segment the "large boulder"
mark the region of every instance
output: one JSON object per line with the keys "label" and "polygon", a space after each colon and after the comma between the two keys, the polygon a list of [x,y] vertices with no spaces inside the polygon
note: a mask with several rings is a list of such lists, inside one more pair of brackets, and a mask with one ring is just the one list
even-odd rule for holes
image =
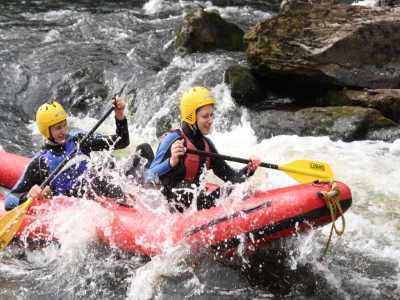
{"label": "large boulder", "polygon": [[246,53],[248,66],[262,76],[287,81],[291,80],[315,86],[384,89],[400,88],[400,8],[377,8],[357,6],[342,4],[335,0],[285,0],[282,4],[280,13],[272,18],[259,23],[249,32],[245,34],[244,40],[248,45]]}
{"label": "large boulder", "polygon": [[361,90],[363,91],[343,89],[342,91],[329,91],[325,96],[318,99],[322,105],[337,106],[358,106],[374,108],[381,112],[385,117],[400,123],[400,90],[396,89],[388,90],[376,89],[378,90]]}
{"label": "large boulder", "polygon": [[261,112],[253,111],[249,111],[249,120],[252,127],[259,139],[267,139],[273,136],[280,135],[317,136],[328,136],[335,141],[341,140],[346,142],[350,142],[356,140],[382,140],[390,142],[400,138],[400,125],[397,123],[382,116],[380,112],[371,108],[364,108],[356,106],[338,106],[334,107],[317,107],[302,109],[295,112],[289,111],[270,110]]}
{"label": "large boulder", "polygon": [[179,29],[177,34],[175,46],[179,52],[187,53],[206,52],[221,49],[229,51],[246,51],[246,45],[243,40],[244,31],[234,23],[224,20],[219,14],[201,9],[187,13]]}

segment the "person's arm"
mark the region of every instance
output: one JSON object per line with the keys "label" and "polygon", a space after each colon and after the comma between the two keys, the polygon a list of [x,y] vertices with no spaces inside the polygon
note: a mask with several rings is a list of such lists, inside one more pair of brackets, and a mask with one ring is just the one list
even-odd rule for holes
{"label": "person's arm", "polygon": [[[122,98],[117,95],[115,99],[111,103],[116,105],[115,111],[116,131],[116,135],[111,135],[105,136],[97,134],[94,134],[87,139],[83,145],[81,145],[82,151],[88,155],[91,151],[95,151],[110,150],[110,149],[117,150],[126,148],[130,143],[127,118],[124,115],[125,103]],[[77,141],[83,137],[82,134]]]}
{"label": "person's arm", "polygon": [[[241,169],[237,169],[233,168],[224,160],[216,158],[211,158],[210,163],[210,167],[213,171],[215,175],[225,182],[230,181],[235,184],[236,183],[240,183],[245,181],[246,179],[254,174],[254,170],[249,170],[247,165]],[[218,153],[217,149],[210,139],[206,138],[210,147],[210,151],[214,153]]]}
{"label": "person's arm", "polygon": [[115,112],[115,117],[117,120],[121,120],[121,121],[125,119],[124,113],[125,105],[125,101],[118,95],[116,95],[114,99],[110,103],[115,105],[114,114]]}
{"label": "person's arm", "polygon": [[[27,201],[29,192],[35,185],[40,186],[43,181],[48,177],[48,171],[44,159],[40,156],[35,156],[28,164],[18,181],[15,185],[10,191],[7,195],[4,204],[6,210],[10,210],[23,203]],[[38,167],[42,166],[41,171]]]}
{"label": "person's arm", "polygon": [[170,162],[171,160],[171,149],[173,144],[177,141],[182,140],[182,138],[176,131],[171,133],[167,134],[161,143],[158,149],[154,159],[148,171],[150,173],[159,177],[164,177],[168,175],[168,173],[177,165],[171,166]]}
{"label": "person's arm", "polygon": [[120,139],[115,144],[114,150],[126,148],[129,145],[130,141],[129,139],[128,124],[127,120],[124,114],[125,104],[124,100],[118,95],[117,95],[113,101],[112,99],[112,102],[115,106],[115,111],[114,109],[115,114],[116,126],[116,134]]}
{"label": "person's arm", "polygon": [[122,149],[126,148],[130,143],[127,118],[126,120],[125,116],[124,119],[120,120],[116,118],[116,135],[112,136],[111,137],[114,147],[115,150]]}

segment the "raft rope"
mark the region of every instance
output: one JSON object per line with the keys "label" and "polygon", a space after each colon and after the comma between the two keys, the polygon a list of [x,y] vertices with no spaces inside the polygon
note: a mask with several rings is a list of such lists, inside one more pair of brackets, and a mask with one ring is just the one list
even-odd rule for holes
{"label": "raft rope", "polygon": [[[328,192],[324,191],[318,192],[319,196],[323,198],[327,207],[330,212],[332,220],[332,224],[329,238],[323,254],[319,259],[320,262],[323,261],[323,257],[326,255],[329,245],[331,241],[333,230],[335,230],[335,232],[338,236],[342,236],[344,232],[346,224],[343,211],[340,204],[341,196],[341,191],[340,189],[333,180],[325,180],[323,181],[319,180],[312,183],[315,184],[322,183],[320,184],[329,183],[332,189]],[[338,230],[336,226],[336,217],[338,211],[342,220],[342,229]]]}

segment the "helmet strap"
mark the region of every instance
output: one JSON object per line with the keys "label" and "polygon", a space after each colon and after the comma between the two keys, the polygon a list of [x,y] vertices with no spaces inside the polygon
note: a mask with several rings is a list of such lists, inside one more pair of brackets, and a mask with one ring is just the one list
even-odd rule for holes
{"label": "helmet strap", "polygon": [[47,137],[48,140],[57,145],[59,145],[59,143],[57,143],[57,142],[52,135],[50,131],[49,135],[50,135],[48,139]]}
{"label": "helmet strap", "polygon": [[58,146],[58,144],[54,138],[50,135],[51,136],[47,139],[53,143],[57,144]]}

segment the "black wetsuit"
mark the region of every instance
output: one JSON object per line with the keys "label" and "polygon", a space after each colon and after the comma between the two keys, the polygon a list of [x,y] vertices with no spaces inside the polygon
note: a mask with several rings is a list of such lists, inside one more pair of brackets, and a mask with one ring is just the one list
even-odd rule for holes
{"label": "black wetsuit", "polygon": [[[181,157],[178,165],[172,168],[167,161],[171,156],[171,146],[177,140],[181,140],[184,138],[176,132],[171,132],[162,141],[156,154],[155,158],[150,166],[148,179],[154,175],[158,176],[163,186],[162,192],[166,197],[178,211],[182,212],[191,205],[194,196],[184,190],[190,188],[192,183],[185,180],[186,168],[184,161],[184,157]],[[235,184],[243,182],[255,172],[248,172],[247,166],[240,170],[233,169],[224,160],[216,158],[210,158],[210,168],[216,176],[226,182],[229,181]],[[185,135],[198,150],[205,151],[205,141],[209,144],[210,152],[219,153],[210,139],[202,135],[200,131],[194,132],[189,126],[185,126],[181,129]],[[209,208],[215,205],[215,199],[219,197],[219,188],[211,194],[206,196],[202,192],[197,199],[197,209]],[[196,186],[200,186],[200,177],[203,173],[200,167],[193,181]],[[200,166],[206,165],[207,156],[200,156]],[[173,192],[172,189],[185,189],[181,192],[177,191]]]}

